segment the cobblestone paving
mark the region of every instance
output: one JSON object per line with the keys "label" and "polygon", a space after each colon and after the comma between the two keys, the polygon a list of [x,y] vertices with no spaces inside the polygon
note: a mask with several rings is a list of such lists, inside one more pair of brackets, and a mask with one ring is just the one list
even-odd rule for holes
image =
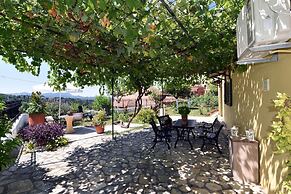
{"label": "cobblestone paving", "polygon": [[263,193],[260,187],[255,185],[242,185],[232,179],[228,158],[227,143],[223,137],[219,139],[224,150],[222,155],[216,153],[215,149],[207,148],[210,151],[200,152],[201,141],[197,139],[193,140],[194,150],[190,150],[188,142],[179,142],[176,148],[169,150],[164,143],[158,143],[153,151],[149,149],[152,145],[153,133],[146,129],[141,131],[129,133],[118,138],[117,141],[112,141],[109,136],[104,136],[94,137],[70,143],[67,147],[61,148],[53,152],[41,152],[37,153],[37,165],[31,166],[25,162],[31,158],[29,154],[23,155],[21,163],[17,166],[13,166],[0,174],[0,193],[10,194],[15,193],[171,193],[175,194],[186,193]]}

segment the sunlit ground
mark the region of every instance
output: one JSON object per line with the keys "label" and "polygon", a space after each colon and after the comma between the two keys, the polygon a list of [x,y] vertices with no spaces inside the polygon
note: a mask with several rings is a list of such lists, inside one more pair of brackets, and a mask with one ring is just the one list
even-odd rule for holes
{"label": "sunlit ground", "polygon": [[110,139],[112,137],[107,135],[82,139],[71,143],[66,147],[53,152],[41,152],[37,153],[37,162],[36,166],[30,166],[25,161],[29,162],[29,154],[23,155],[22,162],[18,167],[11,167],[8,171],[4,171],[0,177],[0,193],[18,193],[22,192],[35,193],[150,193],[262,193],[259,186],[253,185],[243,185],[233,180],[228,160],[229,155],[227,142],[225,136],[221,135],[220,139],[223,155],[218,154],[215,148],[210,146],[206,147],[205,152],[200,151],[201,139],[191,139],[195,150],[191,150],[188,142],[179,142],[177,148],[173,148],[175,137],[175,133],[173,133],[172,149],[168,150],[165,143],[158,143],[154,150],[151,150],[152,142],[154,135],[150,128],[128,133],[118,137],[116,141]]}

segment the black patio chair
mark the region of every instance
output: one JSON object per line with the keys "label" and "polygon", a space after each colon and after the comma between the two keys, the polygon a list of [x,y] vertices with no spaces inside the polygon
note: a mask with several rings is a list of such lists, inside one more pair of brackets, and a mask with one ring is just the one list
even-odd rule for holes
{"label": "black patio chair", "polygon": [[171,132],[173,128],[172,124],[172,120],[169,115],[165,115],[163,116],[159,116],[157,117],[160,125],[161,130],[165,130],[169,136],[170,138],[171,136]]}
{"label": "black patio chair", "polygon": [[203,141],[203,143],[201,147],[202,152],[206,143],[208,142],[208,144],[213,145],[213,141],[214,143],[214,144],[217,148],[219,153],[221,154],[222,153],[218,145],[218,138],[221,131],[224,125],[220,122],[219,122],[217,118],[216,118],[213,123],[213,124],[209,126],[210,125],[205,125],[202,127],[203,131],[200,137],[202,137]]}
{"label": "black patio chair", "polygon": [[199,123],[197,128],[196,128],[194,132],[196,137],[203,137],[206,131],[212,131],[213,126],[218,120],[217,116],[214,121],[211,123],[203,122]]}
{"label": "black patio chair", "polygon": [[169,150],[170,148],[169,140],[170,136],[168,135],[168,131],[163,129],[164,128],[158,127],[157,126],[154,120],[155,119],[151,119],[150,121],[150,125],[151,125],[153,130],[155,134],[155,136],[154,141],[153,139],[154,144],[151,149],[154,149],[155,145],[159,142],[163,142],[163,140],[165,141],[168,147]]}

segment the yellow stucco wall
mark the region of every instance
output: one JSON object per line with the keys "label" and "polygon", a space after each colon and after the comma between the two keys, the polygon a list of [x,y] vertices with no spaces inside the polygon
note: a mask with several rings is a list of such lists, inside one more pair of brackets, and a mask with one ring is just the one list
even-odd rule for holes
{"label": "yellow stucco wall", "polygon": [[[240,130],[240,133],[244,133],[245,129],[251,128],[255,129],[256,137],[260,142],[260,169],[261,184],[265,189],[267,193],[278,193],[282,186],[281,184],[284,176],[287,172],[287,169],[282,169],[282,165],[286,159],[286,156],[274,154],[273,151],[274,143],[267,138],[271,129],[270,125],[272,124],[276,111],[273,105],[273,100],[276,98],[277,92],[286,93],[291,97],[291,54],[279,54],[279,62],[266,63],[253,65],[249,65],[246,72],[240,73],[234,73],[231,75],[233,83],[232,87],[233,91],[233,106],[222,105],[223,115],[228,127],[235,125],[239,126]],[[263,79],[270,79],[270,91],[263,91]]]}

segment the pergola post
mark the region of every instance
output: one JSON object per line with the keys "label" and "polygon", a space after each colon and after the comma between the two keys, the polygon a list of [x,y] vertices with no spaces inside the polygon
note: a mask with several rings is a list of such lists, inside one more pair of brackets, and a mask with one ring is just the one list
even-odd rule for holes
{"label": "pergola post", "polygon": [[163,77],[161,80],[161,89],[160,102],[160,106],[162,107],[160,107],[162,110],[162,115],[160,116],[164,116],[165,114],[165,112],[163,104],[163,92],[164,94],[163,89]]}
{"label": "pergola post", "polygon": [[112,94],[111,100],[111,104],[112,118],[112,139],[116,140],[114,136],[114,79],[112,76],[111,82],[112,92],[111,96]]}
{"label": "pergola post", "polygon": [[60,119],[61,113],[61,93],[59,90],[59,106],[58,115],[59,123],[61,123],[61,117]]}

